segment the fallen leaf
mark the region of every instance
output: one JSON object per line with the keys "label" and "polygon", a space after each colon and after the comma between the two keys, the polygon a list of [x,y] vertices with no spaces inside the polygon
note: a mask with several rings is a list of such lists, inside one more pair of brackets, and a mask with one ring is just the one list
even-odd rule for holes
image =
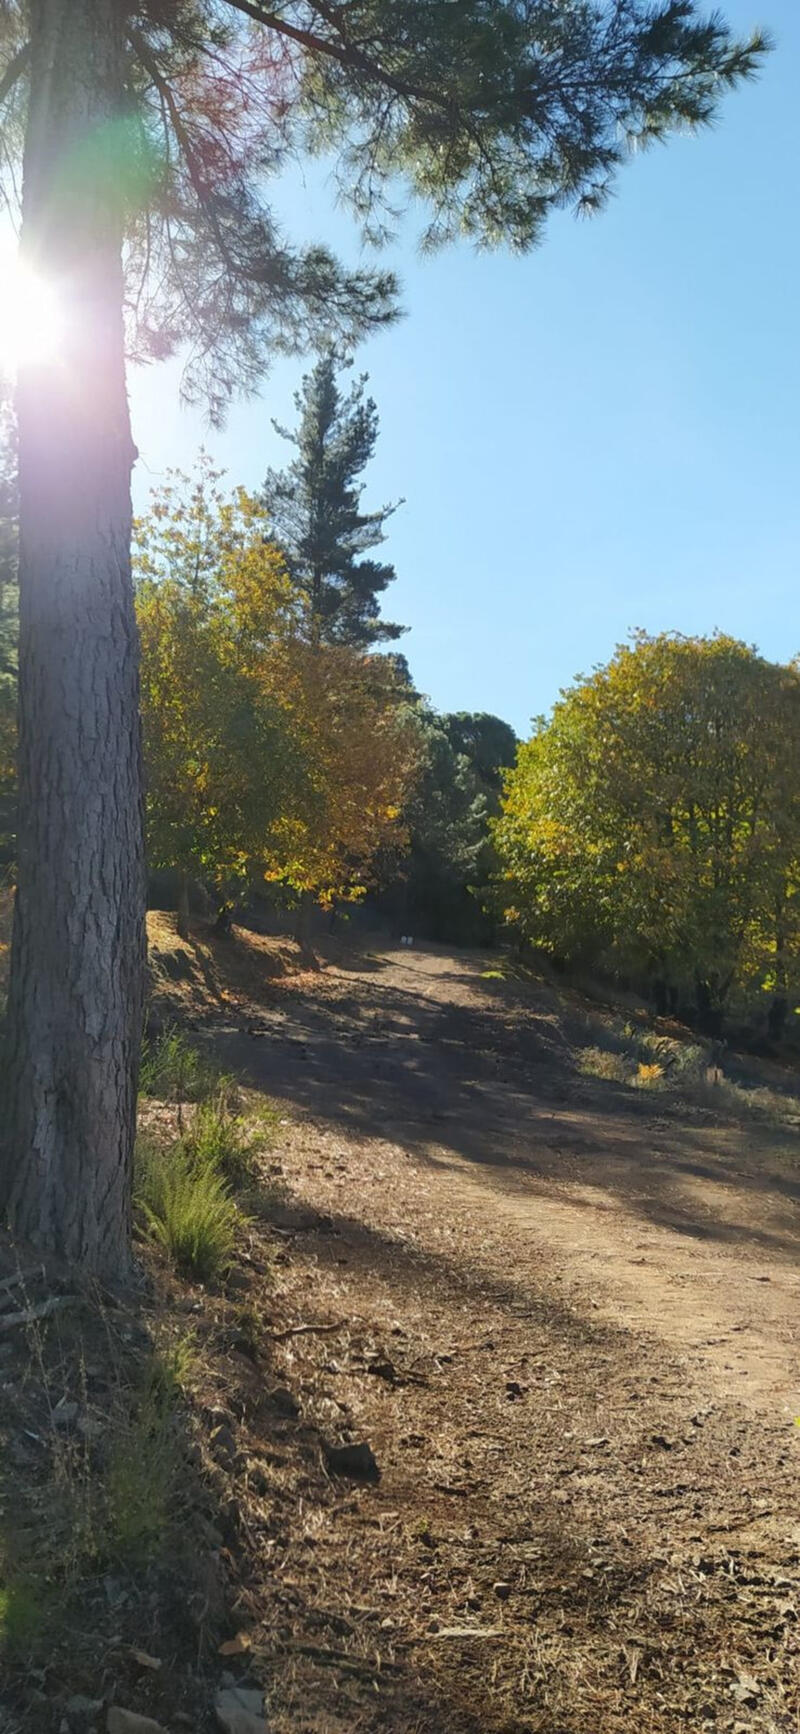
{"label": "fallen leaf", "polygon": [[235,1637],[222,1643],[218,1649],[219,1655],[228,1657],[246,1654],[251,1648],[251,1638],[246,1632],[239,1632]]}
{"label": "fallen leaf", "polygon": [[141,1667],[154,1672],[160,1670],[163,1664],[161,1659],[157,1658],[142,1650],[132,1647],[130,1653],[133,1660]]}
{"label": "fallen leaf", "polygon": [[761,1688],[757,1680],[751,1675],[742,1672],[738,1677],[733,1689],[733,1695],[739,1703],[748,1703],[761,1697]]}
{"label": "fallen leaf", "polygon": [[628,1644],[623,1647],[623,1652],[628,1668],[630,1682],[632,1686],[635,1686],[639,1668],[642,1657],[642,1651],[634,1645]]}

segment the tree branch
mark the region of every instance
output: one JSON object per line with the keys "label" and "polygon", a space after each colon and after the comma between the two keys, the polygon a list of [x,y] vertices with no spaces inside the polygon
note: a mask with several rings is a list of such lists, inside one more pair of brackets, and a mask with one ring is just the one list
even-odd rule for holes
{"label": "tree branch", "polygon": [[226,4],[257,22],[305,48],[308,52],[332,59],[351,70],[359,71],[388,88],[400,97],[421,101],[446,111],[451,110],[453,104],[435,90],[409,82],[396,76],[355,46],[318,35],[291,23],[268,10],[256,0],[225,0]]}
{"label": "tree branch", "polygon": [[0,79],[0,106],[4,102],[29,64],[30,56],[30,44],[26,43],[14,56],[7,66]]}
{"label": "tree branch", "polygon": [[210,207],[208,190],[189,134],[178,108],[168,81],[162,74],[147,42],[138,30],[132,29],[129,33],[129,39],[156,88],[164,113],[169,116],[179,147],[183,154],[190,180],[198,201],[210,224],[226,266],[240,276],[241,272],[232,258],[224,235],[214,212]]}

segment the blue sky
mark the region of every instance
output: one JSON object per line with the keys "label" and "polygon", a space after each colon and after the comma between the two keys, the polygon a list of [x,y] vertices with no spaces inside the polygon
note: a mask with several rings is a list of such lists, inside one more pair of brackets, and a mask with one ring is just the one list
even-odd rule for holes
{"label": "blue sky", "polygon": [[[591,222],[558,218],[541,250],[523,260],[458,247],[429,260],[417,257],[412,223],[386,257],[402,275],[405,320],[358,351],[357,367],[368,372],[382,422],[365,498],[371,505],[406,496],[391,522],[386,552],[399,571],[386,611],[411,627],[403,643],[418,685],[439,708],[495,710],[525,734],[531,717],[549,709],[562,685],[607,657],[630,628],[733,631],[778,660],[799,652],[800,395],[797,95],[800,84],[800,6],[786,0],[727,0],[723,11],[739,29],[766,23],[778,41],[760,82],[729,97],[715,129],[638,157],[622,172],[611,208]],[[302,364],[276,364],[259,401],[235,405],[224,433],[208,433],[199,414],[179,409],[177,370],[172,364],[131,376],[132,412],[142,459],[135,478],[137,507],[169,464],[188,467],[202,442],[236,482],[257,486],[268,464],[285,460],[269,418],[288,419]],[[308,172],[279,191],[288,234],[330,241],[349,260],[359,257],[359,242],[319,172]]]}

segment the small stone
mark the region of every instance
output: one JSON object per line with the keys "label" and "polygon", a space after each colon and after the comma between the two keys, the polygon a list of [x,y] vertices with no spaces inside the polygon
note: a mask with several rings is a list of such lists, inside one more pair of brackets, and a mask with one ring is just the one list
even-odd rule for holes
{"label": "small stone", "polygon": [[103,1707],[103,1699],[93,1700],[82,1694],[74,1694],[66,1701],[65,1708],[71,1729],[81,1730],[94,1724],[102,1713]]}
{"label": "small stone", "polygon": [[333,1473],[353,1478],[376,1482],[380,1479],[380,1470],[373,1452],[367,1442],[326,1447],[326,1456],[329,1467]]}
{"label": "small stone", "polygon": [[367,1362],[366,1372],[371,1375],[382,1379],[388,1383],[393,1384],[397,1383],[397,1372],[393,1363],[387,1358],[378,1357]]}
{"label": "small stone", "polygon": [[248,1291],[250,1284],[247,1274],[242,1270],[233,1268],[229,1273],[226,1279],[226,1290],[229,1294],[244,1293]]}
{"label": "small stone", "polygon": [[238,1462],[238,1454],[235,1437],[231,1428],[226,1422],[214,1429],[211,1442],[215,1458],[222,1468],[230,1472],[234,1472]]}
{"label": "small stone", "polygon": [[268,1219],[270,1225],[284,1233],[294,1233],[309,1232],[319,1227],[324,1218],[320,1218],[315,1211],[306,1207],[276,1202],[269,1208]]}
{"label": "small stone", "polygon": [[218,1723],[224,1734],[267,1734],[267,1726],[263,1712],[263,1695],[260,1690],[236,1686],[223,1688],[216,1696],[215,1711]]}
{"label": "small stone", "polygon": [[100,1439],[103,1433],[103,1426],[99,1419],[90,1415],[82,1415],[77,1422],[77,1429],[83,1438],[89,1441]]}
{"label": "small stone", "polygon": [[113,1611],[124,1605],[130,1600],[128,1591],[122,1582],[109,1573],[103,1579],[103,1586],[109,1606]]}
{"label": "small stone", "polygon": [[163,1726],[149,1717],[118,1707],[113,1707],[108,1711],[107,1734],[166,1734]]}

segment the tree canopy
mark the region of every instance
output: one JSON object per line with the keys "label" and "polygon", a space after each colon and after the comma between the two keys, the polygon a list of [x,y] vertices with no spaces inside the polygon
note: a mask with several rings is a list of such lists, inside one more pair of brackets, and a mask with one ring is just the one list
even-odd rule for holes
{"label": "tree canopy", "polygon": [[208,883],[222,904],[230,890],[268,881],[325,903],[364,896],[379,852],[403,843],[402,815],[419,760],[417,734],[401,702],[403,694],[392,661],[344,646],[310,643],[308,598],[290,582],[280,549],[270,540],[267,508],[240,488],[227,498],[207,461],[192,480],[176,475],[154,498],[150,512],[136,524],[137,611],[142,642],[142,690],[150,866],[179,869]]}
{"label": "tree canopy", "polygon": [[514,760],[517,740],[510,726],[490,713],[436,713],[424,700],[413,701],[413,715],[420,739],[420,774],[410,794],[406,815],[409,835],[409,852],[401,864],[403,920],[417,933],[453,942],[474,942],[491,938],[493,925],[482,906],[494,861],[489,832],[491,818],[498,812],[503,772]]}
{"label": "tree canopy", "polygon": [[[188,344],[187,389],[206,393],[217,415],[235,389],[254,386],[276,353],[306,349],[327,333],[351,342],[364,330],[396,316],[396,285],[390,272],[342,269],[325,247],[296,248],[283,236],[267,201],[269,180],[301,152],[332,157],[339,193],[374,241],[390,233],[403,192],[422,202],[427,247],[463,235],[482,245],[508,244],[521,252],[539,243],[551,212],[566,207],[585,212],[602,208],[629,150],[712,120],[724,92],[756,71],[768,43],[760,31],[739,42],[717,12],[707,14],[692,0],[565,0],[348,0],[334,7],[325,0],[143,0],[120,9],[125,31],[124,99],[58,172],[58,199],[77,208],[94,183],[120,211],[126,234],[126,296],[130,354],[155,359]],[[30,25],[37,26],[36,7],[9,0],[0,17],[6,64],[0,80],[8,152],[21,143],[25,128]]]}
{"label": "tree canopy", "polygon": [[771,664],[746,645],[720,634],[707,638],[640,634],[617,651],[609,664],[571,688],[520,751],[494,832],[502,867],[502,894],[507,915],[530,941],[566,959],[625,971],[641,982],[660,981],[712,1022],[732,999],[752,1005],[766,992],[784,1000],[797,971],[800,904],[800,678],[798,667]]}

